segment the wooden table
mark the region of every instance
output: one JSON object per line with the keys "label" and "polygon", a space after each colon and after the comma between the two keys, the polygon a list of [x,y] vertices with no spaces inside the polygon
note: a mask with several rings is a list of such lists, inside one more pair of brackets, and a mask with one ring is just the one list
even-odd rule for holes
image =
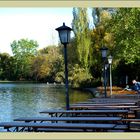
{"label": "wooden table", "polygon": [[107,109],[99,110],[95,109],[97,110],[47,110],[39,112],[41,113],[45,113],[51,115],[51,117],[58,116],[60,117],[64,115],[73,116],[73,117],[79,115],[88,115],[86,114],[91,115],[97,115],[97,114],[110,116],[114,115],[112,116],[120,115],[124,117],[125,118],[129,117],[128,116],[128,112],[130,111],[126,110],[116,109],[117,110],[113,109]]}

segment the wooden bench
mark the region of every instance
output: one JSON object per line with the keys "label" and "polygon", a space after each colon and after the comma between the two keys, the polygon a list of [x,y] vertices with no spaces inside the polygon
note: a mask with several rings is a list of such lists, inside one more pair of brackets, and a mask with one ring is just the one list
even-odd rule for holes
{"label": "wooden bench", "polygon": [[[107,131],[109,129],[114,129],[118,126],[115,124],[93,124],[93,123],[91,124],[87,123],[89,124],[81,123],[35,123],[19,122],[1,122],[0,125],[0,127],[5,127],[3,128],[8,130],[6,131],[10,131],[10,128],[12,128],[12,131],[21,132],[25,131],[26,127],[27,129],[27,131],[36,131],[34,132],[38,131],[39,128],[54,129],[82,129],[84,131],[92,130],[93,131]],[[16,129],[13,129],[14,128]]]}

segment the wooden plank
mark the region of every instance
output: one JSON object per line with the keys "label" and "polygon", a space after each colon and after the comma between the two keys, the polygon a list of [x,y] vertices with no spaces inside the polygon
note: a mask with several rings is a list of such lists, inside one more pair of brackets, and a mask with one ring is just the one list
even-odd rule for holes
{"label": "wooden plank", "polygon": [[[135,100],[135,99],[131,99],[123,98],[115,98],[109,97],[107,98],[101,97],[97,98],[92,98],[87,100],[129,100],[127,101],[132,100],[130,101],[134,100]],[[136,99],[136,100],[140,100],[138,99]],[[122,96],[124,96],[123,94]],[[139,96],[140,96],[140,95],[139,94]]]}
{"label": "wooden plank", "polygon": [[101,107],[110,107],[114,108],[112,107],[116,108],[118,107],[121,108],[139,108],[140,106],[134,105],[113,105],[109,104],[111,105],[105,104],[96,105],[88,104],[77,104],[75,105],[71,105],[71,107],[98,107],[96,108]]}
{"label": "wooden plank", "polygon": [[140,99],[126,99],[122,98],[124,99],[118,98],[94,98],[92,99],[88,99],[88,101],[93,102],[103,102],[101,103],[106,102],[112,102],[110,103],[119,102],[117,103],[123,102],[127,102],[125,103],[131,102],[138,103],[136,102],[140,101]]}
{"label": "wooden plank", "polygon": [[140,119],[137,119],[133,118],[131,119],[122,119],[122,121],[129,122],[140,122]]}
{"label": "wooden plank", "polygon": [[99,114],[106,113],[127,113],[130,111],[128,110],[115,109],[111,110],[113,109],[108,109],[106,110],[46,110],[39,112],[42,113],[49,113],[47,114],[52,113],[60,113],[73,114],[71,113],[78,114],[86,114],[99,113]]}
{"label": "wooden plank", "polygon": [[23,127],[23,128],[27,127],[25,128],[61,128],[72,129],[70,128],[75,129],[85,129],[83,130],[90,129],[112,129],[117,125],[113,124],[93,124],[93,123],[91,124],[87,123],[89,124],[81,123],[28,123],[22,122],[24,123],[20,122],[1,122],[0,125],[0,127],[4,127],[6,129],[13,128],[11,127],[16,127],[18,132],[19,128]]}
{"label": "wooden plank", "polygon": [[[81,129],[68,129],[64,128],[66,129],[62,128],[38,128],[37,131],[40,132],[83,132],[85,130]],[[92,132],[90,131],[92,130],[88,131],[88,132]]]}
{"label": "wooden plank", "polygon": [[129,129],[128,126],[129,125],[117,125],[113,128],[115,129],[124,130],[125,129]]}
{"label": "wooden plank", "polygon": [[127,106],[131,106],[136,104],[131,102],[132,103],[93,103],[89,102],[91,103],[85,102],[87,103],[78,103],[70,105],[72,106],[123,106],[121,105],[125,106],[126,105]]}
{"label": "wooden plank", "polygon": [[122,117],[24,117],[20,118],[14,119],[14,121],[24,121],[28,122],[33,121],[83,121],[90,122],[93,121],[91,122],[95,121],[97,122],[98,121],[117,121],[122,119]]}
{"label": "wooden plank", "polygon": [[106,115],[110,116],[108,115],[114,115],[112,116],[117,115],[119,115],[117,114],[124,116],[126,119],[128,115],[129,110],[128,112],[127,108],[126,110],[116,109],[117,110],[111,109],[102,109],[104,110],[99,109],[99,110],[97,109],[95,110],[47,110],[39,112],[41,113],[45,113],[51,115],[52,117],[57,116],[68,115],[69,117],[69,115],[74,117],[75,116],[80,115],[78,114],[83,115],[88,115],[86,114],[91,115],[100,115],[98,114],[102,115]]}
{"label": "wooden plank", "polygon": [[110,106],[104,105],[100,106],[96,106],[92,105],[94,106],[80,105],[74,105],[76,106],[72,105],[74,106],[70,106],[70,109],[106,109],[104,108],[109,109],[109,108],[112,109],[128,109],[129,110],[133,108],[139,108],[139,106]]}
{"label": "wooden plank", "polygon": [[129,110],[115,109],[108,109],[104,110],[106,109],[102,109],[100,110],[45,110],[40,112],[40,113],[55,114],[60,114],[58,113],[63,114],[61,113],[66,114],[104,114],[102,113],[113,114],[111,113],[116,114],[128,114]]}
{"label": "wooden plank", "polygon": [[102,102],[100,103],[96,102],[98,103],[90,101],[85,101],[87,102],[79,102],[74,104],[122,104],[130,105],[128,104],[135,105],[136,103],[132,101],[133,102],[118,102],[120,101],[116,102],[112,102],[110,101],[107,103],[103,102],[103,103]]}

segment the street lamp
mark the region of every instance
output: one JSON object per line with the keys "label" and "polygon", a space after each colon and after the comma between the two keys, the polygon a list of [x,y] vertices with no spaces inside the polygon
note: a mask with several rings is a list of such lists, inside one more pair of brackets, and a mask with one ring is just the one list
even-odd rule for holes
{"label": "street lamp", "polygon": [[112,58],[111,54],[108,58],[108,62],[110,67],[110,96],[112,96],[112,73],[111,68],[113,56]]}
{"label": "street lamp", "polygon": [[66,109],[69,110],[69,100],[68,85],[68,75],[67,60],[67,45],[70,41],[70,33],[72,29],[69,27],[65,25],[65,23],[62,24],[64,25],[55,29],[58,31],[60,40],[61,42],[64,46],[64,56],[65,70],[65,86],[66,100]]}
{"label": "street lamp", "polygon": [[104,72],[103,70],[104,76],[104,91],[105,99],[107,97],[107,93],[106,89],[107,85],[107,80],[106,67],[106,60],[108,48],[107,47],[103,47],[99,50],[101,50],[102,57],[104,62]]}

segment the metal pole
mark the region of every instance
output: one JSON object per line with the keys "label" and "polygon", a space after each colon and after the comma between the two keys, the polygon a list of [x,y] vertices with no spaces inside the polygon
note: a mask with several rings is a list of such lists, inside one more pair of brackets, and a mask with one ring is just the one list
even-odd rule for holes
{"label": "metal pole", "polygon": [[110,65],[110,96],[112,96],[112,75],[111,64]]}
{"label": "metal pole", "polygon": [[68,86],[68,74],[67,61],[67,46],[66,48],[67,44],[64,44],[64,56],[65,70],[65,86],[66,100],[66,109],[69,110],[69,99]]}
{"label": "metal pole", "polygon": [[104,61],[104,89],[105,99],[107,97],[106,86],[107,81],[106,80],[106,72],[105,63],[105,59]]}

